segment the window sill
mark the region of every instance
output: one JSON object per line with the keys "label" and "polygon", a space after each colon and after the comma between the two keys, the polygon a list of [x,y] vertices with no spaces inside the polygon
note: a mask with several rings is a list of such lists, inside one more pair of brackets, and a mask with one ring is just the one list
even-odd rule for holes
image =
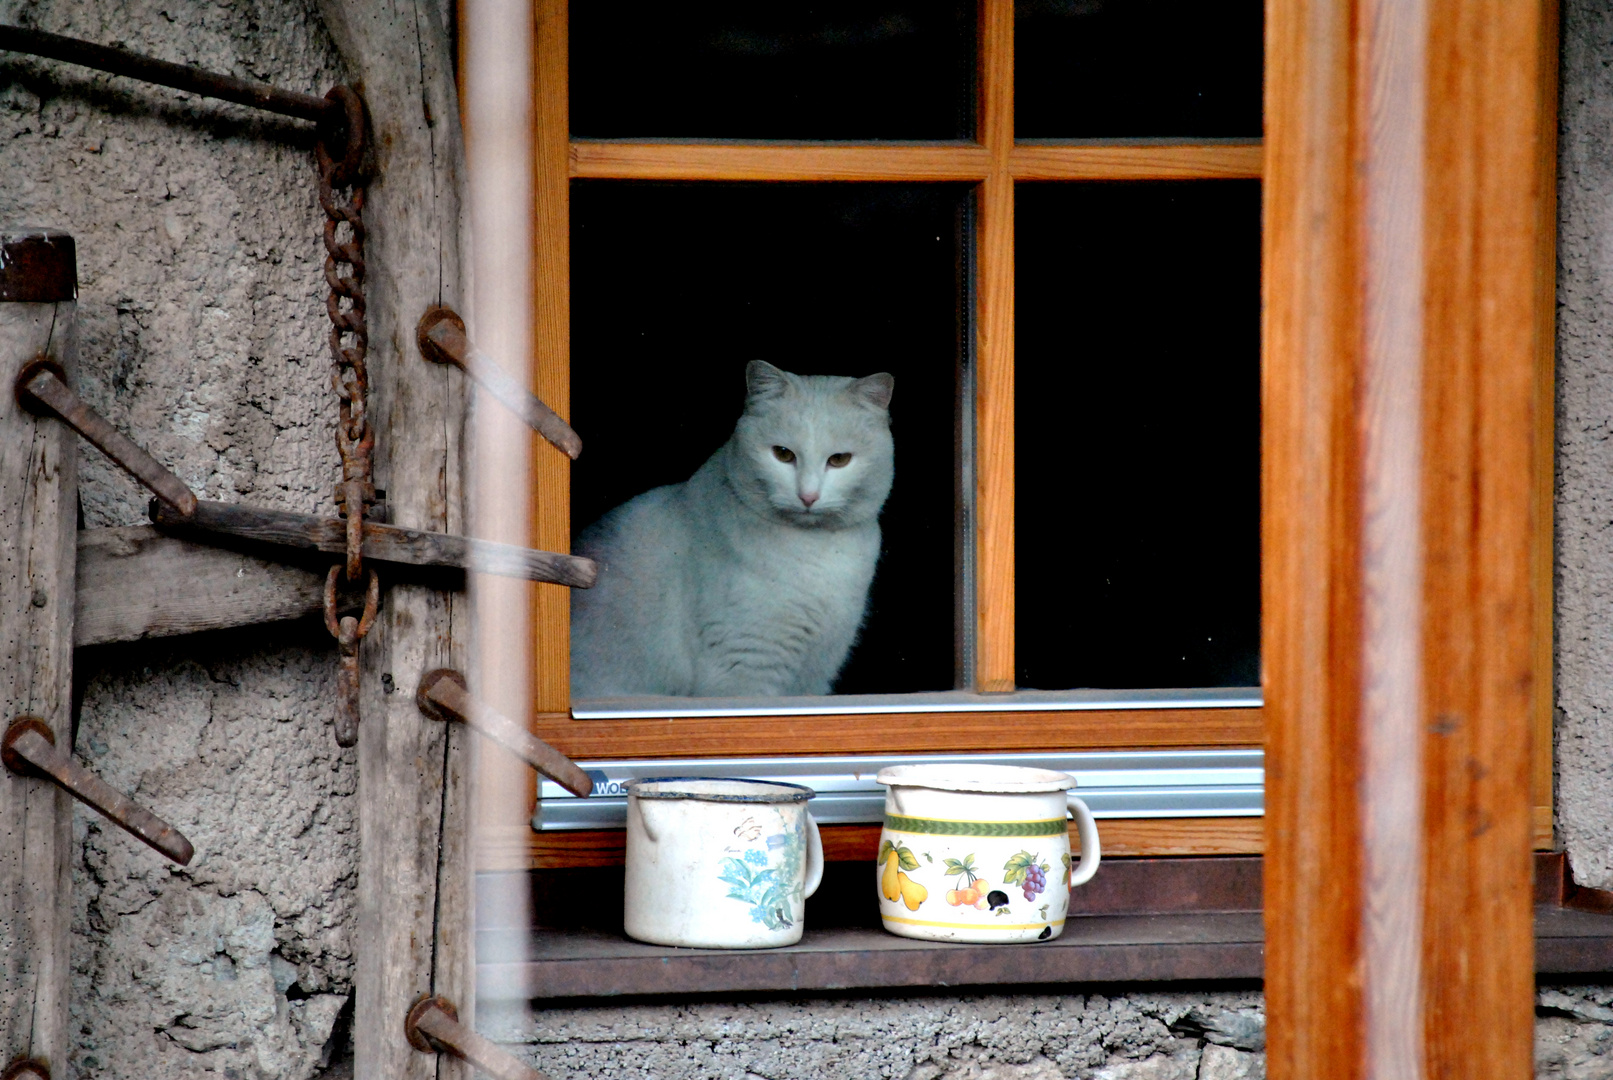
{"label": "window sill", "polygon": [[[898,937],[868,923],[871,906],[846,901],[862,898],[872,884],[867,866],[843,864],[824,881],[829,900],[809,906],[807,933],[799,945],[769,950],[706,950],[653,946],[630,940],[620,933],[620,869],[604,868],[518,874],[478,874],[478,999],[484,1001],[576,999],[644,995],[841,991],[933,987],[990,987],[1086,983],[1261,980],[1264,970],[1264,936],[1260,909],[1261,861],[1258,857],[1114,859],[1093,883],[1076,893],[1076,906],[1062,936],[1047,943],[1020,946],[940,944]],[[1536,857],[1536,971],[1545,977],[1613,973],[1613,895],[1576,888],[1563,877],[1564,857],[1549,853]],[[564,914],[580,908],[596,908],[585,916],[566,924]],[[526,906],[527,881],[532,883],[533,907]]]}
{"label": "window sill", "polygon": [[717,993],[1052,983],[1235,979],[1260,979],[1263,968],[1261,916],[1256,912],[1193,915],[1091,916],[1070,920],[1061,938],[1032,946],[940,944],[899,937],[876,928],[809,929],[800,944],[778,949],[743,951],[686,949],[647,945],[598,931],[553,931],[533,941],[523,962],[478,963],[478,1000],[565,998],[698,992]]}

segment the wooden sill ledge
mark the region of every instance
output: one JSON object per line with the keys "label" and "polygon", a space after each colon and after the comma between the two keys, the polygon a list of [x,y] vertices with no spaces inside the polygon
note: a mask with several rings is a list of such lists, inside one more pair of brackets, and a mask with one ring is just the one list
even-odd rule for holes
{"label": "wooden sill ledge", "polygon": [[746,951],[684,949],[645,945],[616,934],[585,930],[549,932],[530,941],[524,960],[477,964],[478,1000],[540,999],[653,994],[795,991],[1097,982],[1259,979],[1263,969],[1261,914],[1245,912],[1196,915],[1089,916],[1071,920],[1060,939],[1033,945],[944,945],[898,937],[875,927],[809,930],[800,944],[780,949]]}
{"label": "wooden sill ledge", "polygon": [[[1258,857],[1114,859],[1091,884],[1077,892],[1075,909],[1060,939],[1018,946],[937,944],[889,935],[870,919],[873,872],[860,864],[831,864],[819,897],[809,901],[806,935],[799,945],[773,950],[703,950],[652,946],[627,939],[620,931],[621,871],[605,868],[478,876],[478,995],[480,1000],[542,1000],[651,995],[840,991],[930,987],[989,987],[1102,983],[1258,981],[1263,977],[1264,949],[1260,906],[1261,861]],[[1536,971],[1544,977],[1613,973],[1613,894],[1572,886],[1560,853],[1536,857]]]}

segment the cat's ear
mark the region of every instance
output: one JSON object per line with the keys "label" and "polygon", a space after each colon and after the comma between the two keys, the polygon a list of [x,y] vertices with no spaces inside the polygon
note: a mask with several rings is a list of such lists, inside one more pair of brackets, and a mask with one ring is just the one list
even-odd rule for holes
{"label": "cat's ear", "polygon": [[746,370],[747,396],[750,401],[759,401],[777,396],[785,392],[789,386],[789,374],[763,360],[753,360],[748,363]]}
{"label": "cat's ear", "polygon": [[892,374],[882,372],[856,380],[851,387],[852,393],[861,400],[881,410],[888,410],[893,395],[894,387],[894,378]]}

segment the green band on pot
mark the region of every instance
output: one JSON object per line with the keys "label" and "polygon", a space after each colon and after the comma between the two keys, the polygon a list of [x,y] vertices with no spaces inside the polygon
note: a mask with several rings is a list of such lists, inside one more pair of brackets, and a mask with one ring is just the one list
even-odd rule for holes
{"label": "green band on pot", "polygon": [[898,816],[887,814],[884,820],[886,829],[899,832],[950,836],[1017,837],[1052,836],[1065,834],[1068,822],[1063,818],[1013,822],[995,822],[961,821]]}

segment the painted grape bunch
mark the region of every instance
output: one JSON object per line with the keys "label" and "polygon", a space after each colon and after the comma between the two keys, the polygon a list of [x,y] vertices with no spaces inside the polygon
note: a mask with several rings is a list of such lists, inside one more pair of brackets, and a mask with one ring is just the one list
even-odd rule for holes
{"label": "painted grape bunch", "polygon": [[1048,867],[1040,861],[1038,856],[1026,851],[1022,851],[1008,859],[1004,869],[1004,882],[1019,885],[1026,900],[1033,901],[1046,890],[1047,874]]}

